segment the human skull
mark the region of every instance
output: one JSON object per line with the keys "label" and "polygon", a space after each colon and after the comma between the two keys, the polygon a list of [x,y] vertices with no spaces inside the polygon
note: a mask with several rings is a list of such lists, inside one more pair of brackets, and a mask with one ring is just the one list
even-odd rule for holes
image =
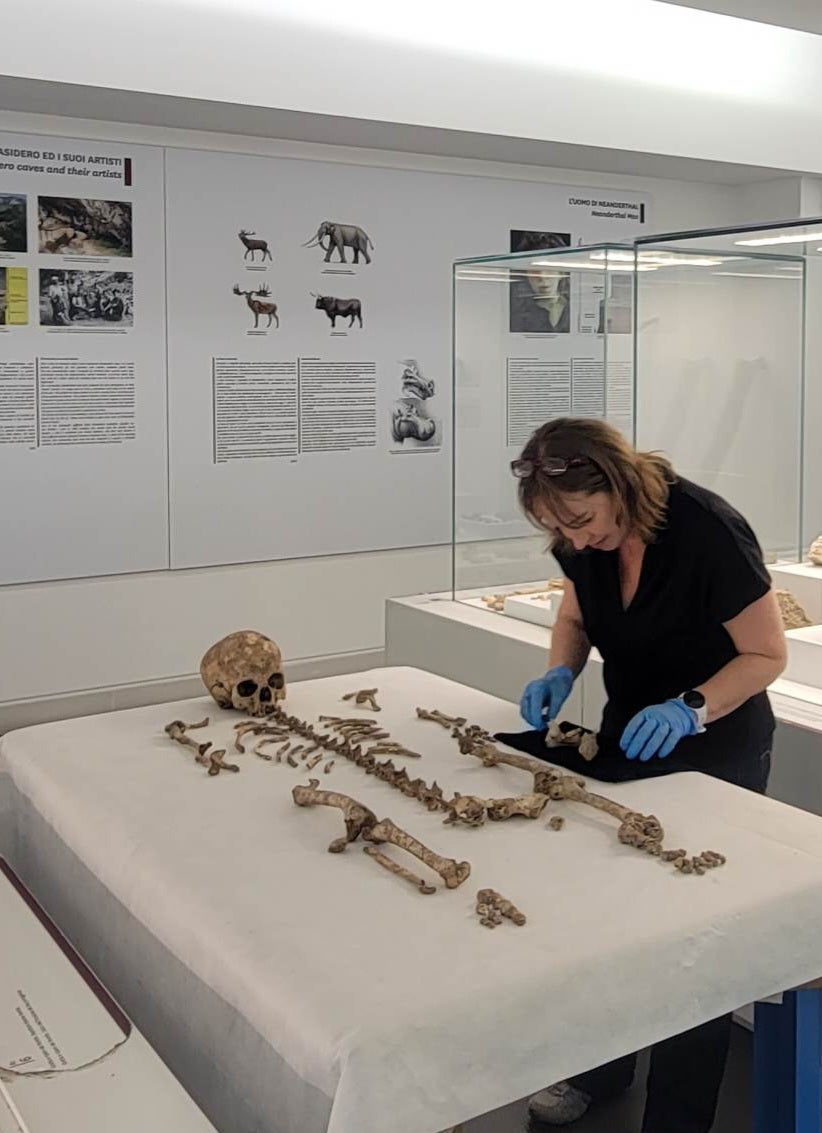
{"label": "human skull", "polygon": [[809,556],[811,563],[818,566],[822,566],[822,534],[813,541],[810,547]]}
{"label": "human skull", "polygon": [[233,708],[254,717],[266,716],[272,713],[277,702],[285,698],[286,686],[280,649],[271,639],[254,631],[238,631],[223,638],[208,650],[201,661],[200,674],[206,687],[221,708]]}

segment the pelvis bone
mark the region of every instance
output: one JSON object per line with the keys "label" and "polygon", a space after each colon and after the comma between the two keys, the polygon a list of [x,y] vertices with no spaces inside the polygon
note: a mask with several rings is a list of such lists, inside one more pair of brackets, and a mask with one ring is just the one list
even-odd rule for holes
{"label": "pelvis bone", "polygon": [[229,635],[212,646],[203,657],[200,667],[201,676],[206,687],[221,708],[232,708],[255,717],[268,716],[273,712],[277,703],[286,697],[286,685],[280,649],[273,640],[255,631],[239,631]]}

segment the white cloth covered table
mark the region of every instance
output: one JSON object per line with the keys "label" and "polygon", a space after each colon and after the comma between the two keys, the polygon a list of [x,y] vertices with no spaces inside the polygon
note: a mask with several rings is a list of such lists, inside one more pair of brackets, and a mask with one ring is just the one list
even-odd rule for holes
{"label": "white cloth covered table", "polygon": [[[162,733],[170,719],[213,719],[204,736],[226,747],[238,718],[203,699],[24,729],[0,741],[0,850],[66,931],[218,1127],[228,1133],[379,1133],[433,1133],[575,1073],[822,974],[822,819],[696,774],[606,787],[603,793],[663,820],[667,846],[726,853],[728,865],[702,877],[677,875],[670,866],[617,843],[615,820],[577,805],[556,803],[537,821],[520,819],[476,829],[454,826],[341,759],[320,784],[352,795],[445,855],[472,862],[472,876],[460,889],[424,896],[376,865],[354,844],[340,857],[327,854],[327,845],[342,832],[341,814],[332,808],[295,808],[290,789],[310,778],[307,771],[238,755],[242,773],[211,778]],[[289,689],[288,711],[315,723],[319,713],[353,715],[339,697],[354,688],[379,686],[380,724],[424,757],[408,770],[453,791],[499,797],[527,792],[531,778],[513,768],[484,768],[437,725],[415,719],[415,705],[441,709],[494,730],[518,727],[516,707],[419,670],[396,668],[296,684]],[[526,927],[481,928],[472,909],[478,887],[497,888],[528,915]],[[552,812],[567,816],[561,833],[546,827]]]}

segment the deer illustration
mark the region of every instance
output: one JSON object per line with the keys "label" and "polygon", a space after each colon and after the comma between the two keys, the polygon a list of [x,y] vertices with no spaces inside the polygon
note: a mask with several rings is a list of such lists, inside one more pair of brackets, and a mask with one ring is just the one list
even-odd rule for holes
{"label": "deer illustration", "polygon": [[259,239],[248,239],[256,234],[250,231],[241,230],[238,235],[246,250],[243,259],[247,259],[250,252],[252,261],[254,263],[256,250],[260,250],[262,254],[261,258],[264,262],[267,256],[269,260],[273,260],[267,241]]}
{"label": "deer illustration", "polygon": [[267,327],[271,327],[272,319],[276,321],[276,327],[279,328],[279,320],[276,303],[266,301],[270,295],[270,290],[266,284],[253,291],[242,290],[235,284],[233,290],[233,294],[245,296],[248,306],[255,316],[254,328],[258,328],[260,315],[268,315]]}

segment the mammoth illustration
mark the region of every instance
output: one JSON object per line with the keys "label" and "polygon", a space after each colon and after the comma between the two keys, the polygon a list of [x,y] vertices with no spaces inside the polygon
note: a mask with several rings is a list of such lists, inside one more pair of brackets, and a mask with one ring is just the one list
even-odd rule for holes
{"label": "mammoth illustration", "polygon": [[339,261],[346,263],[345,247],[353,249],[354,256],[353,263],[359,263],[360,253],[364,258],[366,263],[371,263],[371,258],[368,251],[369,244],[373,250],[374,245],[370,238],[360,226],[341,224],[337,222],[323,221],[320,225],[316,234],[301,246],[310,247],[318,244],[326,253],[324,259],[326,263],[330,262],[332,252],[335,248],[339,255]]}

